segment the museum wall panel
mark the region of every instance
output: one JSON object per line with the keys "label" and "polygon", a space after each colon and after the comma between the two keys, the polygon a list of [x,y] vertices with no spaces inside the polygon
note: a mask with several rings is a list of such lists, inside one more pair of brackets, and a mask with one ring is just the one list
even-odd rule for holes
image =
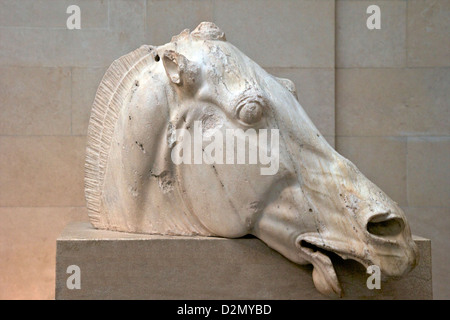
{"label": "museum wall panel", "polygon": [[[83,177],[86,135],[91,105],[98,85],[106,69],[114,60],[144,44],[162,45],[185,28],[193,29],[202,21],[213,21],[226,32],[227,39],[272,74],[292,79],[296,85],[300,103],[326,139],[405,209],[414,233],[432,239],[435,298],[449,298],[447,261],[450,205],[448,201],[450,151],[449,98],[450,56],[448,44],[450,6],[448,1],[260,0],[242,1],[210,0],[22,0],[0,0],[0,299],[54,299],[55,241],[64,226],[71,221],[88,221],[85,207]],[[375,3],[381,7],[381,30],[368,30],[366,7]],[[68,30],[66,8],[73,3],[81,8],[81,30]]]}
{"label": "museum wall panel", "polygon": [[[351,160],[373,181],[390,195],[404,210],[411,224],[412,232],[432,240],[434,298],[450,298],[448,286],[448,258],[444,258],[449,250],[448,240],[450,236],[448,225],[450,211],[449,202],[450,179],[449,175],[450,151],[449,143],[450,133],[450,107],[449,103],[450,83],[450,60],[449,33],[450,2],[445,0],[431,1],[414,0],[404,1],[361,1],[339,0],[336,5],[336,149]],[[379,5],[381,12],[381,30],[370,30],[365,27],[367,18],[356,13],[364,12],[369,4]]]}

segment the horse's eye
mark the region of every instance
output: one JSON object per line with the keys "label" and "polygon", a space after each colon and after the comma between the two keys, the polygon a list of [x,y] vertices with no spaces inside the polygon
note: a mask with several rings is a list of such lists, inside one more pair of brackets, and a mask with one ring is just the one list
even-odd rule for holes
{"label": "horse's eye", "polygon": [[238,111],[238,116],[240,120],[247,124],[253,124],[259,122],[261,119],[263,114],[263,110],[261,105],[257,102],[249,102],[242,106]]}

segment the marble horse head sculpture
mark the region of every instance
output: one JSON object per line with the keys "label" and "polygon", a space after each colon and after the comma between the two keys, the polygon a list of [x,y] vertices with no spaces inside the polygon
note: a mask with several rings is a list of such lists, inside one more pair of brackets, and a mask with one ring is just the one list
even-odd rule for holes
{"label": "marble horse head sculpture", "polygon": [[[85,170],[85,192],[91,222],[96,228],[150,234],[219,236],[233,238],[252,234],[296,264],[313,264],[313,281],[319,291],[328,296],[341,296],[342,290],[329,253],[333,252],[344,259],[353,259],[365,266],[377,265],[385,276],[401,276],[413,268],[417,260],[417,250],[404,214],[397,204],[357,169],[354,164],[339,154],[327,143],[298,102],[295,86],[290,80],[273,77],[225,39],[224,33],[212,23],[203,22],[193,31],[185,30],[166,44],[158,47],[145,45],[115,61],[104,75],[97,92],[90,119]],[[260,170],[268,165],[257,162],[236,163],[203,161],[174,163],[173,149],[183,144],[196,129],[211,139],[200,140],[202,154],[216,138],[239,129],[245,132],[252,128],[257,136],[274,132],[271,142],[279,142],[266,148],[277,162],[274,170],[265,174]],[[195,153],[183,148],[183,156],[195,158]],[[247,149],[257,140],[244,137]],[[221,151],[237,152],[235,147],[223,146]]]}

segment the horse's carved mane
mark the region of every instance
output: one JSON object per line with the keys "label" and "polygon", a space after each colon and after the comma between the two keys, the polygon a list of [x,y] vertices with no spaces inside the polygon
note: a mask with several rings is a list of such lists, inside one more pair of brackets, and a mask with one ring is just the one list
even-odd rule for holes
{"label": "horse's carved mane", "polygon": [[87,143],[85,169],[85,195],[87,203],[88,214],[93,225],[96,226],[102,222],[102,219],[107,219],[107,216],[100,213],[102,189],[111,141],[119,114],[124,104],[124,100],[130,91],[130,87],[134,84],[134,80],[153,59],[152,50],[151,46],[145,45],[114,61],[105,74],[98,88],[94,101],[90,118],[87,136]]}
{"label": "horse's carved mane", "polygon": [[[144,45],[139,48],[115,60],[106,72],[100,84],[95,97],[90,118],[87,136],[87,144],[85,168],[85,194],[89,216],[93,226],[101,225],[104,219],[108,219],[107,215],[101,215],[101,198],[105,174],[111,142],[119,115],[127,95],[137,76],[154,61],[153,46]],[[210,22],[203,22],[190,33],[188,29],[183,30],[179,35],[172,38],[172,42],[191,37],[196,40],[215,40],[226,41],[225,34],[214,24]]]}

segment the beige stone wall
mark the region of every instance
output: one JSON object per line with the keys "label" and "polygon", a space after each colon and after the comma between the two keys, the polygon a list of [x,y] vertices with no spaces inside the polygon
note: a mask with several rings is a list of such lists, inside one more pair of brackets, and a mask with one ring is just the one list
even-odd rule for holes
{"label": "beige stone wall", "polygon": [[[106,69],[113,60],[145,43],[159,46],[186,27],[192,29],[201,21],[215,21],[226,33],[228,39],[273,74],[291,79],[296,83],[301,104],[331,144],[352,161],[406,210],[415,233],[432,239],[435,297],[449,298],[447,256],[449,233],[449,142],[449,58],[450,1],[413,1],[254,0],[248,1],[202,0],[0,0],[0,298],[54,298],[55,240],[67,221],[87,221],[83,188],[83,172],[86,130],[92,101],[98,84]],[[365,27],[366,8],[371,3],[380,5],[382,12],[382,30],[370,31]],[[81,7],[81,30],[66,30],[66,7],[75,3]]]}
{"label": "beige stone wall", "polygon": [[[389,194],[406,211],[413,233],[432,239],[434,298],[450,298],[449,278],[450,200],[450,0],[429,1],[419,0],[361,1],[339,0],[336,5],[336,147],[339,152],[353,161],[363,173]],[[381,30],[367,30],[363,13],[369,4],[377,4],[381,9]]]}

